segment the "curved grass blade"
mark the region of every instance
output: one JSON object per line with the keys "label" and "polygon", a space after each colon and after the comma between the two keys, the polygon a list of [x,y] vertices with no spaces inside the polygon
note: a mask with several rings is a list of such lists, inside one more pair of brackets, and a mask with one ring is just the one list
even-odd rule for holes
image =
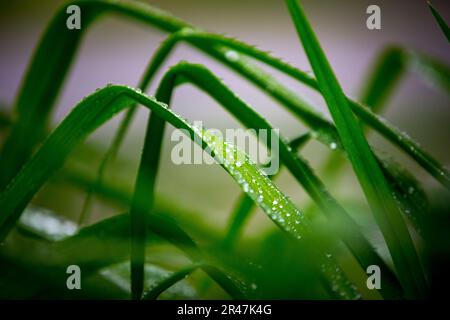
{"label": "curved grass blade", "polygon": [[347,100],[321,48],[317,39],[298,2],[294,0],[286,0],[287,4],[298,33],[315,74],[323,96],[329,108],[331,114],[335,122],[344,147],[348,154],[353,167],[382,232],[389,249],[401,283],[408,298],[425,296],[426,285],[419,259],[408,231],[383,175],[362,132],[349,108]]}
{"label": "curved grass blade", "polygon": [[378,58],[367,81],[365,81],[366,85],[363,91],[361,102],[368,107],[375,113],[380,113],[382,106],[384,106],[387,100],[394,90],[405,70],[405,56],[403,50],[397,47],[390,47],[385,49]]}
{"label": "curved grass blade", "polygon": [[142,300],[156,300],[160,294],[188,276],[191,273],[201,266],[198,264],[192,264],[178,271],[173,273],[168,277],[159,283],[153,288],[144,294]]}
{"label": "curved grass blade", "polygon": [[18,116],[18,121],[14,125],[0,156],[0,189],[1,191],[29,158],[36,145],[45,135],[45,130],[54,104],[78,47],[84,33],[92,22],[104,12],[116,12],[128,15],[151,24],[166,31],[172,32],[189,25],[164,12],[138,3],[129,2],[125,3],[114,1],[81,0],[72,2],[71,4],[78,5],[83,13],[83,27],[79,30],[69,30],[66,26],[66,9],[69,4],[65,4],[54,17],[43,36],[31,62],[15,103],[15,110]]}
{"label": "curved grass blade", "polygon": [[384,159],[382,162],[383,167],[382,169],[393,191],[394,198],[398,203],[399,207],[418,233],[422,235],[422,229],[429,211],[429,202],[426,194],[419,182],[407,171],[398,164],[391,160]]}
{"label": "curved grass blade", "polygon": [[441,86],[448,93],[450,93],[450,67],[445,63],[427,55],[412,51],[406,52],[408,59],[408,63],[411,68],[417,72],[420,76],[424,77],[433,85],[435,84]]}
{"label": "curved grass blade", "polygon": [[432,6],[431,2],[427,1],[429,7],[432,13],[438,24],[448,41],[449,43],[450,41],[450,29],[445,21],[435,8]]}
{"label": "curved grass blade", "polygon": [[[110,147],[101,161],[97,174],[97,185],[101,185],[108,163],[114,160],[124,139],[135,113],[136,109],[136,105],[132,105],[127,111],[114,137]],[[143,75],[138,87],[144,92],[146,91],[159,68],[170,54],[172,49],[172,42],[169,37],[168,39],[164,41],[153,55],[147,68]],[[92,190],[89,190],[85,200],[79,220],[80,225],[86,221],[88,217],[88,212],[92,199]]]}

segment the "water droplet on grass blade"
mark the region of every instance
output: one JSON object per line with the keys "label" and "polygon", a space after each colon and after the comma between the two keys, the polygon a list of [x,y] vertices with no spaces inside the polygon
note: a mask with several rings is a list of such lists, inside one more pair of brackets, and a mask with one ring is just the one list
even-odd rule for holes
{"label": "water droplet on grass blade", "polygon": [[225,55],[226,59],[233,62],[237,61],[239,59],[239,55],[236,51],[230,50],[225,53]]}

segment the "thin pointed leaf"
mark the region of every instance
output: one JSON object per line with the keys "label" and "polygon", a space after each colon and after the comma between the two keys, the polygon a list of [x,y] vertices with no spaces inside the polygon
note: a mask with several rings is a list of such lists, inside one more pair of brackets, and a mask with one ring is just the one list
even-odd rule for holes
{"label": "thin pointed leaf", "polygon": [[448,41],[449,43],[450,41],[450,29],[445,21],[435,8],[432,5],[428,0],[428,5],[432,13],[438,24]]}
{"label": "thin pointed leaf", "polygon": [[401,283],[405,290],[408,297],[419,297],[425,295],[426,285],[421,266],[411,238],[386,181],[358,124],[349,107],[348,101],[339,84],[302,9],[296,0],[286,0],[287,4],[299,36],[315,74],[321,91],[335,123],[342,142],[369,203],[387,244]]}

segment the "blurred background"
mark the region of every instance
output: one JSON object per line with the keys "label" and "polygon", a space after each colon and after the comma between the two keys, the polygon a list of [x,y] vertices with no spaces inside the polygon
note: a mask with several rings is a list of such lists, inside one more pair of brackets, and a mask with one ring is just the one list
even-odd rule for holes
{"label": "blurred background", "polygon": [[[425,1],[419,0],[388,1],[348,0],[303,0],[304,7],[338,78],[347,94],[358,97],[378,54],[387,46],[393,44],[423,52],[450,64],[449,45],[429,11]],[[55,125],[85,96],[109,83],[136,86],[152,54],[166,35],[151,27],[116,16],[107,15],[88,30],[58,102],[58,108],[54,118]],[[234,37],[264,49],[304,70],[311,70],[283,1],[273,0],[146,0],[145,2],[163,9],[204,29]],[[178,207],[187,212],[181,219],[188,221],[194,217],[215,230],[223,230],[239,192],[237,185],[219,166],[195,165],[176,166],[170,160],[170,127],[166,139],[161,169],[158,179],[158,201]],[[49,20],[65,2],[61,0],[30,0],[4,1],[0,2],[0,37],[2,45],[0,52],[0,101],[6,110],[11,109],[27,65]],[[426,82],[413,72],[408,71],[384,110],[385,117],[412,136],[442,163],[449,165],[450,110],[448,94]],[[187,45],[179,44],[148,91],[152,95],[163,71],[180,60],[204,64],[218,75],[241,97],[267,118],[287,137],[294,137],[307,131],[305,127],[272,100],[226,68]],[[206,127],[222,129],[240,127],[236,121],[211,99],[192,86],[184,85],[176,91],[172,107],[190,121],[201,120]],[[132,191],[148,112],[141,108],[116,162],[108,173],[108,181],[125,190]],[[70,159],[67,168],[93,176],[103,153],[107,148],[120,120],[119,116],[96,132]],[[47,185],[35,199],[35,203],[64,214],[76,220],[81,210],[84,193],[69,186],[56,183]],[[430,191],[439,188],[433,179],[377,135],[371,133],[370,140],[381,150],[396,156],[399,162],[412,169]],[[334,195],[341,199],[354,199],[361,191],[349,166],[338,183],[322,178]],[[295,202],[301,210],[307,206],[307,196],[288,173],[283,172],[276,182]],[[293,81],[275,72],[282,81],[328,116],[326,106],[318,95]],[[320,168],[329,151],[314,141],[306,147],[303,154],[315,168]],[[382,30],[367,30],[366,25],[366,7],[375,3],[381,7]],[[100,217],[112,215],[123,210],[98,199],[93,209],[92,222]],[[262,214],[256,214],[252,220],[247,236],[262,228],[272,228],[270,221]],[[448,22],[450,18],[450,1],[436,0],[432,2]]]}

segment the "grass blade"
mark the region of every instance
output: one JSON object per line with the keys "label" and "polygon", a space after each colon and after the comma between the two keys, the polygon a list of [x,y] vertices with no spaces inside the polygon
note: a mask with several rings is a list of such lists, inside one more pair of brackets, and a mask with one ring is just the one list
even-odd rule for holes
{"label": "grass blade", "polygon": [[348,102],[319,44],[317,39],[297,1],[293,0],[287,0],[287,4],[298,33],[315,74],[320,88],[335,123],[344,147],[347,152],[353,167],[386,241],[396,268],[398,277],[408,297],[420,297],[425,295],[426,285],[421,266],[411,238],[383,175],[361,130],[349,107]]}
{"label": "grass blade", "polygon": [[160,294],[178,282],[185,278],[191,273],[201,266],[194,264],[181,269],[159,283],[153,288],[145,293],[142,300],[156,300]]}
{"label": "grass blade", "polygon": [[385,105],[386,101],[394,90],[405,70],[405,59],[403,50],[396,47],[391,47],[384,50],[378,58],[370,75],[362,94],[361,102],[368,107],[375,113],[380,113],[382,106]]}
{"label": "grass blade", "polygon": [[438,12],[432,5],[428,0],[428,6],[430,9],[439,26],[444,34],[448,41],[449,43],[450,41],[450,29],[445,21]]}
{"label": "grass blade", "polygon": [[188,25],[162,11],[137,3],[130,2],[126,3],[121,3],[113,1],[84,0],[71,2],[75,5],[78,5],[83,13],[83,27],[79,30],[70,30],[65,27],[67,18],[66,9],[70,3],[64,5],[54,17],[43,36],[30,64],[15,104],[15,110],[18,115],[18,120],[13,127],[0,156],[0,189],[1,191],[29,158],[37,143],[41,141],[46,134],[46,127],[55,102],[84,33],[88,29],[90,24],[104,12],[117,12],[128,15],[151,24],[159,28],[169,31],[175,31]]}

